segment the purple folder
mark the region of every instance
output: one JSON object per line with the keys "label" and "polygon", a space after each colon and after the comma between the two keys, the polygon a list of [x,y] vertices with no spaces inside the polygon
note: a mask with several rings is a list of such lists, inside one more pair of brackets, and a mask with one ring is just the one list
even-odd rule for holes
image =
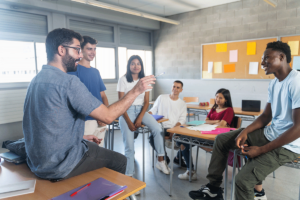
{"label": "purple folder", "polygon": [[154,120],[158,120],[157,121],[163,118],[165,116],[159,115],[153,115],[152,113],[152,116],[156,119]]}
{"label": "purple folder", "polygon": [[127,188],[127,186],[120,186],[113,183],[103,178],[99,178],[94,181],[91,182],[91,185],[85,188],[78,192],[75,196],[71,197],[71,193],[72,194],[79,190],[87,185],[87,184],[84,185],[65,193],[59,196],[52,198],[52,200],[99,200],[105,197],[109,197]]}

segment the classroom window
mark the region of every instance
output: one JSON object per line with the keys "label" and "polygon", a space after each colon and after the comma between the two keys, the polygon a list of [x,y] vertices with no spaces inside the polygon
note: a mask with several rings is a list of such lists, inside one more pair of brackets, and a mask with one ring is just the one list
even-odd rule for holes
{"label": "classroom window", "polygon": [[123,76],[126,73],[127,69],[127,63],[129,59],[132,55],[139,55],[141,58],[143,62],[144,66],[145,76],[150,75],[153,73],[152,70],[152,51],[138,50],[128,49],[124,47],[120,47],[118,48],[119,56],[118,55],[119,63],[119,77]]}
{"label": "classroom window", "polygon": [[37,68],[38,72],[40,72],[42,68],[42,66],[47,64],[47,57],[45,43],[36,43],[36,48],[37,64]]}
{"label": "classroom window", "polygon": [[96,67],[100,72],[102,80],[103,79],[114,79],[116,78],[115,63],[115,48],[111,48],[97,47],[96,50]]}
{"label": "classroom window", "polygon": [[36,74],[35,52],[34,51],[34,42],[12,41],[4,40],[0,40],[0,58],[1,62],[0,69],[0,83],[24,82],[30,82]]}

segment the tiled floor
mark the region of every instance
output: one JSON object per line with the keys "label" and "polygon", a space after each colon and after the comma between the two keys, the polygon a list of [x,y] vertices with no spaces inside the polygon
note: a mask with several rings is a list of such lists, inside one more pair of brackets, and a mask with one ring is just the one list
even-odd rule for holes
{"label": "tiled floor", "polygon": [[[207,173],[207,166],[211,156],[202,150],[199,151],[198,168],[197,173],[198,180],[192,182],[181,180],[177,178],[178,174],[184,173],[186,169],[180,168],[176,165],[174,165],[173,185],[173,192],[171,198],[169,195],[169,190],[170,176],[164,174],[154,167],[152,169],[152,156],[150,147],[148,141],[146,141],[145,162],[145,180],[147,187],[142,191],[140,196],[136,196],[138,200],[163,200],[167,199],[178,200],[183,200],[190,199],[187,193],[191,190],[196,190],[200,188],[200,186],[207,183],[206,177]],[[276,178],[273,178],[272,173],[267,177],[263,185],[269,200],[297,200],[299,196],[300,170],[289,168],[283,166],[276,171]],[[142,180],[142,134],[135,141],[136,175],[138,179]],[[124,148],[122,140],[122,135],[118,129],[115,133],[115,141],[114,146],[116,151],[124,153]],[[231,184],[232,168],[229,166],[229,176],[228,199],[230,199],[230,188]],[[196,148],[193,148],[193,155],[196,156]],[[167,152],[170,157],[171,151],[169,148]]]}

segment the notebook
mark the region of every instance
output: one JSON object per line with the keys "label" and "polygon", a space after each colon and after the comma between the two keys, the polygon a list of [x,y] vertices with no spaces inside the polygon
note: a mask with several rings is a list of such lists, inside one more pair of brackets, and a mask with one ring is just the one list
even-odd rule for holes
{"label": "notebook", "polygon": [[[84,185],[65,193],[59,196],[52,198],[52,200],[95,200],[106,199],[127,188],[127,186],[120,186],[113,183],[103,178],[99,178],[94,181],[92,181],[90,186],[84,188],[87,184]],[[71,195],[78,191],[76,195],[71,197]]]}
{"label": "notebook", "polygon": [[26,161],[26,159],[12,152],[4,152],[6,153],[2,153],[1,152],[0,157],[4,159],[5,161],[10,162],[17,164],[20,164]]}
{"label": "notebook", "polygon": [[197,126],[205,123],[205,121],[189,121],[191,122],[187,122],[186,124],[192,126]]}
{"label": "notebook", "polygon": [[157,121],[163,118],[165,116],[159,115],[153,115],[152,113],[152,115]]}
{"label": "notebook", "polygon": [[[16,183],[5,185],[1,185],[0,190],[0,199],[16,196],[22,195],[30,193],[34,193],[36,182],[36,180],[29,180],[27,181],[21,181]],[[20,199],[22,199],[21,197]]]}

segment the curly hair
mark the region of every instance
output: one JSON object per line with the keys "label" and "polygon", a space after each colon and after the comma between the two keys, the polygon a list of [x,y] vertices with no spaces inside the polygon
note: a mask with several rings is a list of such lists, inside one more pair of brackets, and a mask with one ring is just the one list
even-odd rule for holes
{"label": "curly hair", "polygon": [[57,28],[48,33],[46,40],[46,50],[48,63],[54,59],[54,55],[58,53],[58,47],[61,45],[69,45],[73,43],[73,38],[78,39],[80,43],[82,39],[82,36],[78,33],[72,30],[63,28]]}
{"label": "curly hair", "polygon": [[273,50],[279,51],[285,54],[286,55],[287,63],[290,63],[291,61],[291,53],[290,46],[286,43],[284,43],[280,41],[275,41],[277,42],[272,42],[268,43],[266,49],[271,48]]}

